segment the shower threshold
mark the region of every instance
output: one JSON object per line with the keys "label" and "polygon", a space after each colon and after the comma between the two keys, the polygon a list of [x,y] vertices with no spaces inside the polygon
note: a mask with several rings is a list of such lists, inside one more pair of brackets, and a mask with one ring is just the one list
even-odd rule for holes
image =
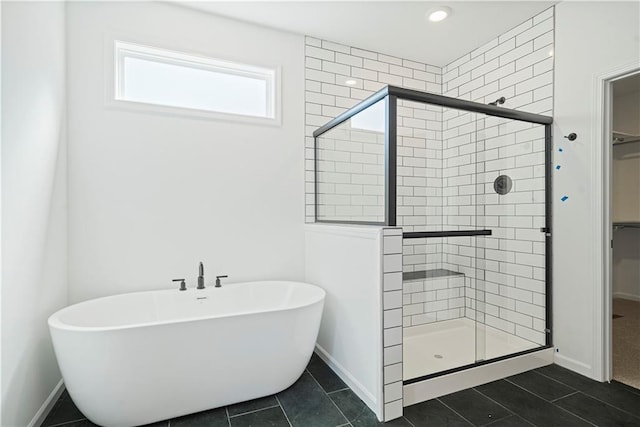
{"label": "shower threshold", "polygon": [[478,324],[467,317],[404,328],[403,337],[403,380],[407,380],[425,376],[476,363],[481,360],[488,360],[540,347],[540,345],[486,325]]}

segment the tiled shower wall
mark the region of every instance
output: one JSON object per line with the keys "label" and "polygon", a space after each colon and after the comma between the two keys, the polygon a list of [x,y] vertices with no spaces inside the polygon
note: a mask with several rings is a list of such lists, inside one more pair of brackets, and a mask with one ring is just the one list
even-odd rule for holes
{"label": "tiled shower wall", "polygon": [[[494,229],[493,237],[404,240],[403,271],[443,268],[465,273],[466,309],[457,311],[492,326],[539,343],[544,343],[544,237],[539,230],[544,221],[544,127],[524,123],[403,101],[398,105],[398,224],[406,231],[453,229],[472,226]],[[314,221],[313,131],[388,83],[487,104],[502,96],[507,98],[504,107],[548,115],[552,115],[553,31],[553,7],[440,69],[428,65],[310,38],[306,38],[306,142],[307,222]],[[500,174],[509,174],[514,180],[514,191],[506,196],[499,196],[493,191],[492,182]],[[425,304],[422,312],[424,320],[436,318]],[[351,88],[344,83],[349,76],[355,78],[359,83]]]}
{"label": "tiled shower wall", "polygon": [[[384,123],[384,105],[381,100],[374,108],[375,114],[366,111],[322,134],[317,140],[318,194],[318,218],[337,221],[384,222],[384,127],[380,130],[374,129]],[[397,184],[398,200],[398,225],[410,230],[415,227],[437,229],[441,228],[441,194],[442,190],[441,167],[441,137],[439,129],[441,121],[441,108],[400,100],[398,108]],[[355,121],[366,113],[368,120],[361,124]]]}
{"label": "tiled shower wall", "polygon": [[[397,225],[402,227],[404,231],[441,231],[443,222],[442,209],[442,134],[441,130],[442,116],[442,107],[434,106],[399,99],[397,117],[398,146],[397,177]],[[423,239],[403,239],[403,271],[425,270],[440,268],[442,263],[442,245],[436,241]]]}
{"label": "tiled shower wall", "polygon": [[[394,85],[441,94],[441,68],[313,38],[306,36],[305,57],[306,87],[305,97],[306,119],[306,222],[313,222],[315,213],[314,198],[314,174],[313,131],[386,85]],[[427,202],[440,207],[441,177],[440,155],[441,151],[441,108],[405,101],[398,104],[398,162],[397,191],[401,199],[398,204],[407,208],[398,209],[398,226],[423,226],[433,218],[434,210],[429,210]],[[332,173],[331,168],[348,167],[348,163],[361,165],[363,157],[379,164],[384,158],[363,151],[363,147],[341,138],[344,143],[333,146],[328,154],[334,157],[338,163],[319,165],[319,171]],[[341,181],[339,188],[329,185],[323,187],[320,199],[327,202],[323,208],[327,213],[340,208],[326,201],[368,195],[362,193],[362,188]],[[330,178],[349,179],[347,175],[337,176],[333,174]],[[352,86],[345,83],[351,78],[357,83]],[[352,220],[357,219],[357,215],[350,215]],[[358,207],[349,214],[358,213]]]}
{"label": "tiled shower wall", "polygon": [[318,218],[345,221],[383,222],[385,217],[384,206],[384,133],[352,128],[351,122],[347,121],[318,137],[317,161],[318,173]]}
{"label": "tiled shower wall", "polygon": [[383,370],[384,422],[402,416],[403,400],[402,384],[403,376],[403,342],[402,325],[403,319],[402,290],[403,286],[402,277],[402,228],[383,228],[383,235],[383,354]]}
{"label": "tiled shower wall", "polygon": [[[475,225],[493,230],[493,236],[487,237],[467,238],[465,242],[450,242],[444,246],[444,268],[465,273],[467,289],[466,316],[540,344],[545,342],[544,234],[540,232],[545,220],[545,141],[544,126],[446,109],[443,113],[443,153],[444,205],[448,206],[445,218],[446,229],[453,229],[461,225]],[[501,36],[446,66],[443,70],[443,95],[485,103],[491,102],[502,96],[506,97],[505,107],[551,116],[553,87],[553,9],[548,9]],[[508,195],[498,195],[493,188],[493,181],[500,175],[509,175],[513,181],[513,189]]]}
{"label": "tiled shower wall", "polygon": [[[313,131],[388,84],[441,94],[441,68],[433,66],[313,38],[306,37],[306,222],[313,222],[315,213]],[[403,100],[398,104],[397,222],[405,231],[420,230],[440,230],[442,225],[442,108]],[[356,138],[346,142],[344,135],[338,137],[343,143],[327,140],[336,138],[331,130],[321,139],[319,161],[319,184],[319,217],[327,219],[327,215],[340,220],[381,221],[382,193],[372,187],[372,180],[383,180],[382,160],[378,146],[376,152],[365,152]],[[405,241],[404,271],[439,268],[442,261],[442,249],[441,244],[410,241]],[[348,79],[356,80],[355,86],[345,84]],[[352,208],[346,207],[345,203],[352,203]],[[369,175],[365,178],[360,170]]]}

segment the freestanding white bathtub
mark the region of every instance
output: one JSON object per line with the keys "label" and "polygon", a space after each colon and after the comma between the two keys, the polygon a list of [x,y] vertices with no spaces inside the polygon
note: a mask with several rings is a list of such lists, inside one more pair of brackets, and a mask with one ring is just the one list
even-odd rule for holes
{"label": "freestanding white bathtub", "polygon": [[314,348],[322,314],[325,292],[317,286],[296,282],[266,281],[226,285],[220,288],[154,291],[125,294],[91,300],[67,307],[53,314],[48,321],[55,351],[67,390],[78,407],[89,420],[101,426],[136,426],[230,404],[276,393],[292,385],[303,372]]}

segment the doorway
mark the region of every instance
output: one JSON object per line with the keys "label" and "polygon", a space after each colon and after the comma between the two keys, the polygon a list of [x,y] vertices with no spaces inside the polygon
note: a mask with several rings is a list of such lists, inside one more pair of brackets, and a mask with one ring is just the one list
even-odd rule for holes
{"label": "doorway", "polygon": [[636,71],[611,81],[609,93],[609,137],[605,139],[607,145],[607,159],[608,199],[610,246],[608,261],[608,302],[610,309],[609,328],[609,378],[640,389],[640,132],[640,72]]}

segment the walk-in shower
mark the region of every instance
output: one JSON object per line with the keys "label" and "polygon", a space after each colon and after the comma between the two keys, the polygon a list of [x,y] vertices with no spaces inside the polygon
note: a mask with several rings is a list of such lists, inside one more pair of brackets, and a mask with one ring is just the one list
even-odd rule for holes
{"label": "walk-in shower", "polygon": [[380,225],[403,227],[402,319],[403,323],[402,359],[403,381],[405,385],[476,366],[551,347],[550,291],[551,287],[551,191],[549,178],[551,169],[551,117],[395,87],[389,85],[315,131],[315,222]]}

